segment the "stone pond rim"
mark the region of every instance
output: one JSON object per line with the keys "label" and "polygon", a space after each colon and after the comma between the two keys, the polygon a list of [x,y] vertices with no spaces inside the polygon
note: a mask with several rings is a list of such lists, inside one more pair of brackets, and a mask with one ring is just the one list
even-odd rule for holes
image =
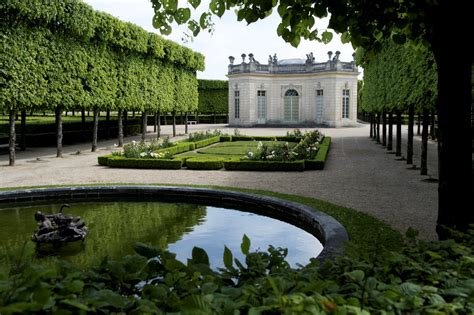
{"label": "stone pond rim", "polygon": [[321,261],[332,258],[343,253],[343,244],[350,239],[344,227],[334,218],[311,207],[278,198],[247,193],[232,191],[201,188],[165,186],[117,185],[109,185],[107,186],[82,186],[39,188],[0,191],[0,207],[36,203],[51,203],[51,201],[63,202],[106,201],[153,201],[189,203],[225,207],[263,215],[284,221],[300,228],[315,236],[323,245],[323,250],[316,258]]}

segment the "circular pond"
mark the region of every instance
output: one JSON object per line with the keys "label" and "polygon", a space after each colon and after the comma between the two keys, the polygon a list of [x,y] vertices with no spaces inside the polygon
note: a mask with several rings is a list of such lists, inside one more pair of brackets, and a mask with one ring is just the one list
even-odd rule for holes
{"label": "circular pond", "polygon": [[64,212],[80,216],[86,221],[90,231],[85,244],[79,243],[61,248],[59,255],[80,264],[84,264],[95,258],[106,256],[116,258],[133,252],[133,243],[140,242],[164,248],[176,253],[179,259],[185,261],[194,246],[204,248],[210,256],[211,264],[215,267],[221,266],[224,246],[229,247],[237,256],[240,252],[240,243],[245,233],[252,241],[252,250],[266,251],[270,244],[276,247],[288,248],[288,260],[293,265],[307,263],[311,257],[316,257],[320,260],[333,257],[341,252],[343,243],[349,239],[347,233],[340,223],[333,218],[312,208],[296,203],[276,198],[237,192],[197,188],[154,186],[93,186],[91,187],[69,187],[28,189],[9,191],[0,191],[0,236],[2,240],[0,248],[14,248],[29,240],[36,224],[33,218],[34,213],[39,210],[46,213],[54,213],[58,211],[62,203],[70,203],[72,207]]}
{"label": "circular pond", "polygon": [[[106,256],[116,259],[133,252],[133,244],[139,242],[169,250],[177,254],[177,258],[184,262],[191,257],[192,247],[197,246],[207,250],[212,267],[223,267],[222,257],[225,245],[239,258],[240,244],[244,233],[250,238],[252,245],[251,249],[266,251],[269,245],[277,247],[288,248],[288,260],[292,265],[308,263],[310,258],[315,257],[322,251],[322,245],[314,236],[305,231],[285,222],[256,214],[230,209],[190,204],[151,202],[104,202],[100,203],[71,203],[71,208],[64,211],[69,214],[81,216],[87,224],[90,232],[85,243],[68,244],[57,250],[59,256],[79,264],[86,264],[95,258]],[[62,204],[52,204],[25,207],[5,208],[0,211],[0,236],[2,249],[18,247],[30,239],[32,232],[35,228],[34,213],[40,211],[47,213],[56,213]]]}

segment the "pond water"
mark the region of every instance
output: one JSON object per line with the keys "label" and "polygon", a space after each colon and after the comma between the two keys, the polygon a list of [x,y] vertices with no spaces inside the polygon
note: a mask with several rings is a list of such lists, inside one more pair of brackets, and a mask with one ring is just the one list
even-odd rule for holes
{"label": "pond water", "polygon": [[[75,203],[63,213],[81,216],[87,224],[89,233],[84,244],[80,243],[66,245],[59,250],[58,256],[78,264],[83,265],[105,256],[115,259],[125,255],[134,253],[133,244],[140,242],[169,250],[177,254],[177,258],[184,262],[190,257],[194,246],[204,248],[208,253],[212,267],[223,267],[222,260],[225,245],[241,260],[240,245],[244,233],[251,239],[251,250],[266,251],[270,244],[276,247],[288,248],[287,260],[294,266],[308,263],[310,258],[317,256],[323,249],[318,239],[305,231],[282,221],[251,213],[236,210],[189,204],[150,202],[103,202],[93,204],[89,203]],[[26,242],[32,243],[31,236],[36,227],[34,212],[57,213],[62,204],[53,204],[25,207],[0,209],[0,251],[22,246]]]}

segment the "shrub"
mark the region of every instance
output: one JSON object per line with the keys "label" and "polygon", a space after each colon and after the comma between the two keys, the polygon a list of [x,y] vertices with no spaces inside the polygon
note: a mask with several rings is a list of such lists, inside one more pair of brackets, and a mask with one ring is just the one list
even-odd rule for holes
{"label": "shrub", "polygon": [[232,136],[232,140],[233,142],[240,141],[278,141],[295,142],[299,142],[301,139],[301,137],[297,137],[289,136],[291,137],[285,136],[248,136],[234,135]]}
{"label": "shrub", "polygon": [[287,136],[292,137],[303,137],[303,132],[299,129],[295,129],[291,131],[287,131]]}
{"label": "shrub", "polygon": [[212,144],[216,143],[220,141],[220,136],[216,136],[211,138],[206,138],[206,139],[195,142],[194,143],[196,149],[207,146],[211,144]]}
{"label": "shrub", "polygon": [[213,131],[207,130],[204,132],[198,132],[190,133],[188,137],[188,141],[191,142],[195,142],[210,138],[217,137],[215,136],[219,136],[223,133],[219,130],[215,130]]}
{"label": "shrub", "polygon": [[310,160],[305,160],[305,167],[306,169],[319,170],[324,169],[325,164],[330,147],[331,143],[331,137],[325,137],[320,145],[315,158]]}
{"label": "shrub", "polygon": [[133,168],[156,169],[180,169],[182,166],[182,161],[178,159],[156,159],[134,158],[112,157],[108,159],[108,167],[125,168]]}
{"label": "shrub", "polygon": [[193,158],[189,158],[187,159],[186,160],[186,165],[188,169],[199,170],[218,170],[223,168],[224,167],[222,159],[213,159]]}
{"label": "shrub", "polygon": [[231,142],[232,140],[232,135],[221,135],[220,138],[220,142]]}
{"label": "shrub", "polygon": [[267,161],[235,160],[231,160],[227,161],[223,161],[225,170],[234,170],[257,171],[303,171],[305,167],[304,161]]}
{"label": "shrub", "polygon": [[113,154],[107,154],[109,155],[99,156],[98,159],[98,164],[102,166],[107,166],[108,164],[108,159],[113,157]]}

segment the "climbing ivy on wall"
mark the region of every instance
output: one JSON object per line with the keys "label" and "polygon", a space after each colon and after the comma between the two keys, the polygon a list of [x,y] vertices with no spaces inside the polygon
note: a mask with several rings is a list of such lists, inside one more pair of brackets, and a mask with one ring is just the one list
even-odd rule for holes
{"label": "climbing ivy on wall", "polygon": [[206,113],[228,113],[228,81],[220,80],[198,80],[199,88],[198,86],[199,94],[199,112]]}

